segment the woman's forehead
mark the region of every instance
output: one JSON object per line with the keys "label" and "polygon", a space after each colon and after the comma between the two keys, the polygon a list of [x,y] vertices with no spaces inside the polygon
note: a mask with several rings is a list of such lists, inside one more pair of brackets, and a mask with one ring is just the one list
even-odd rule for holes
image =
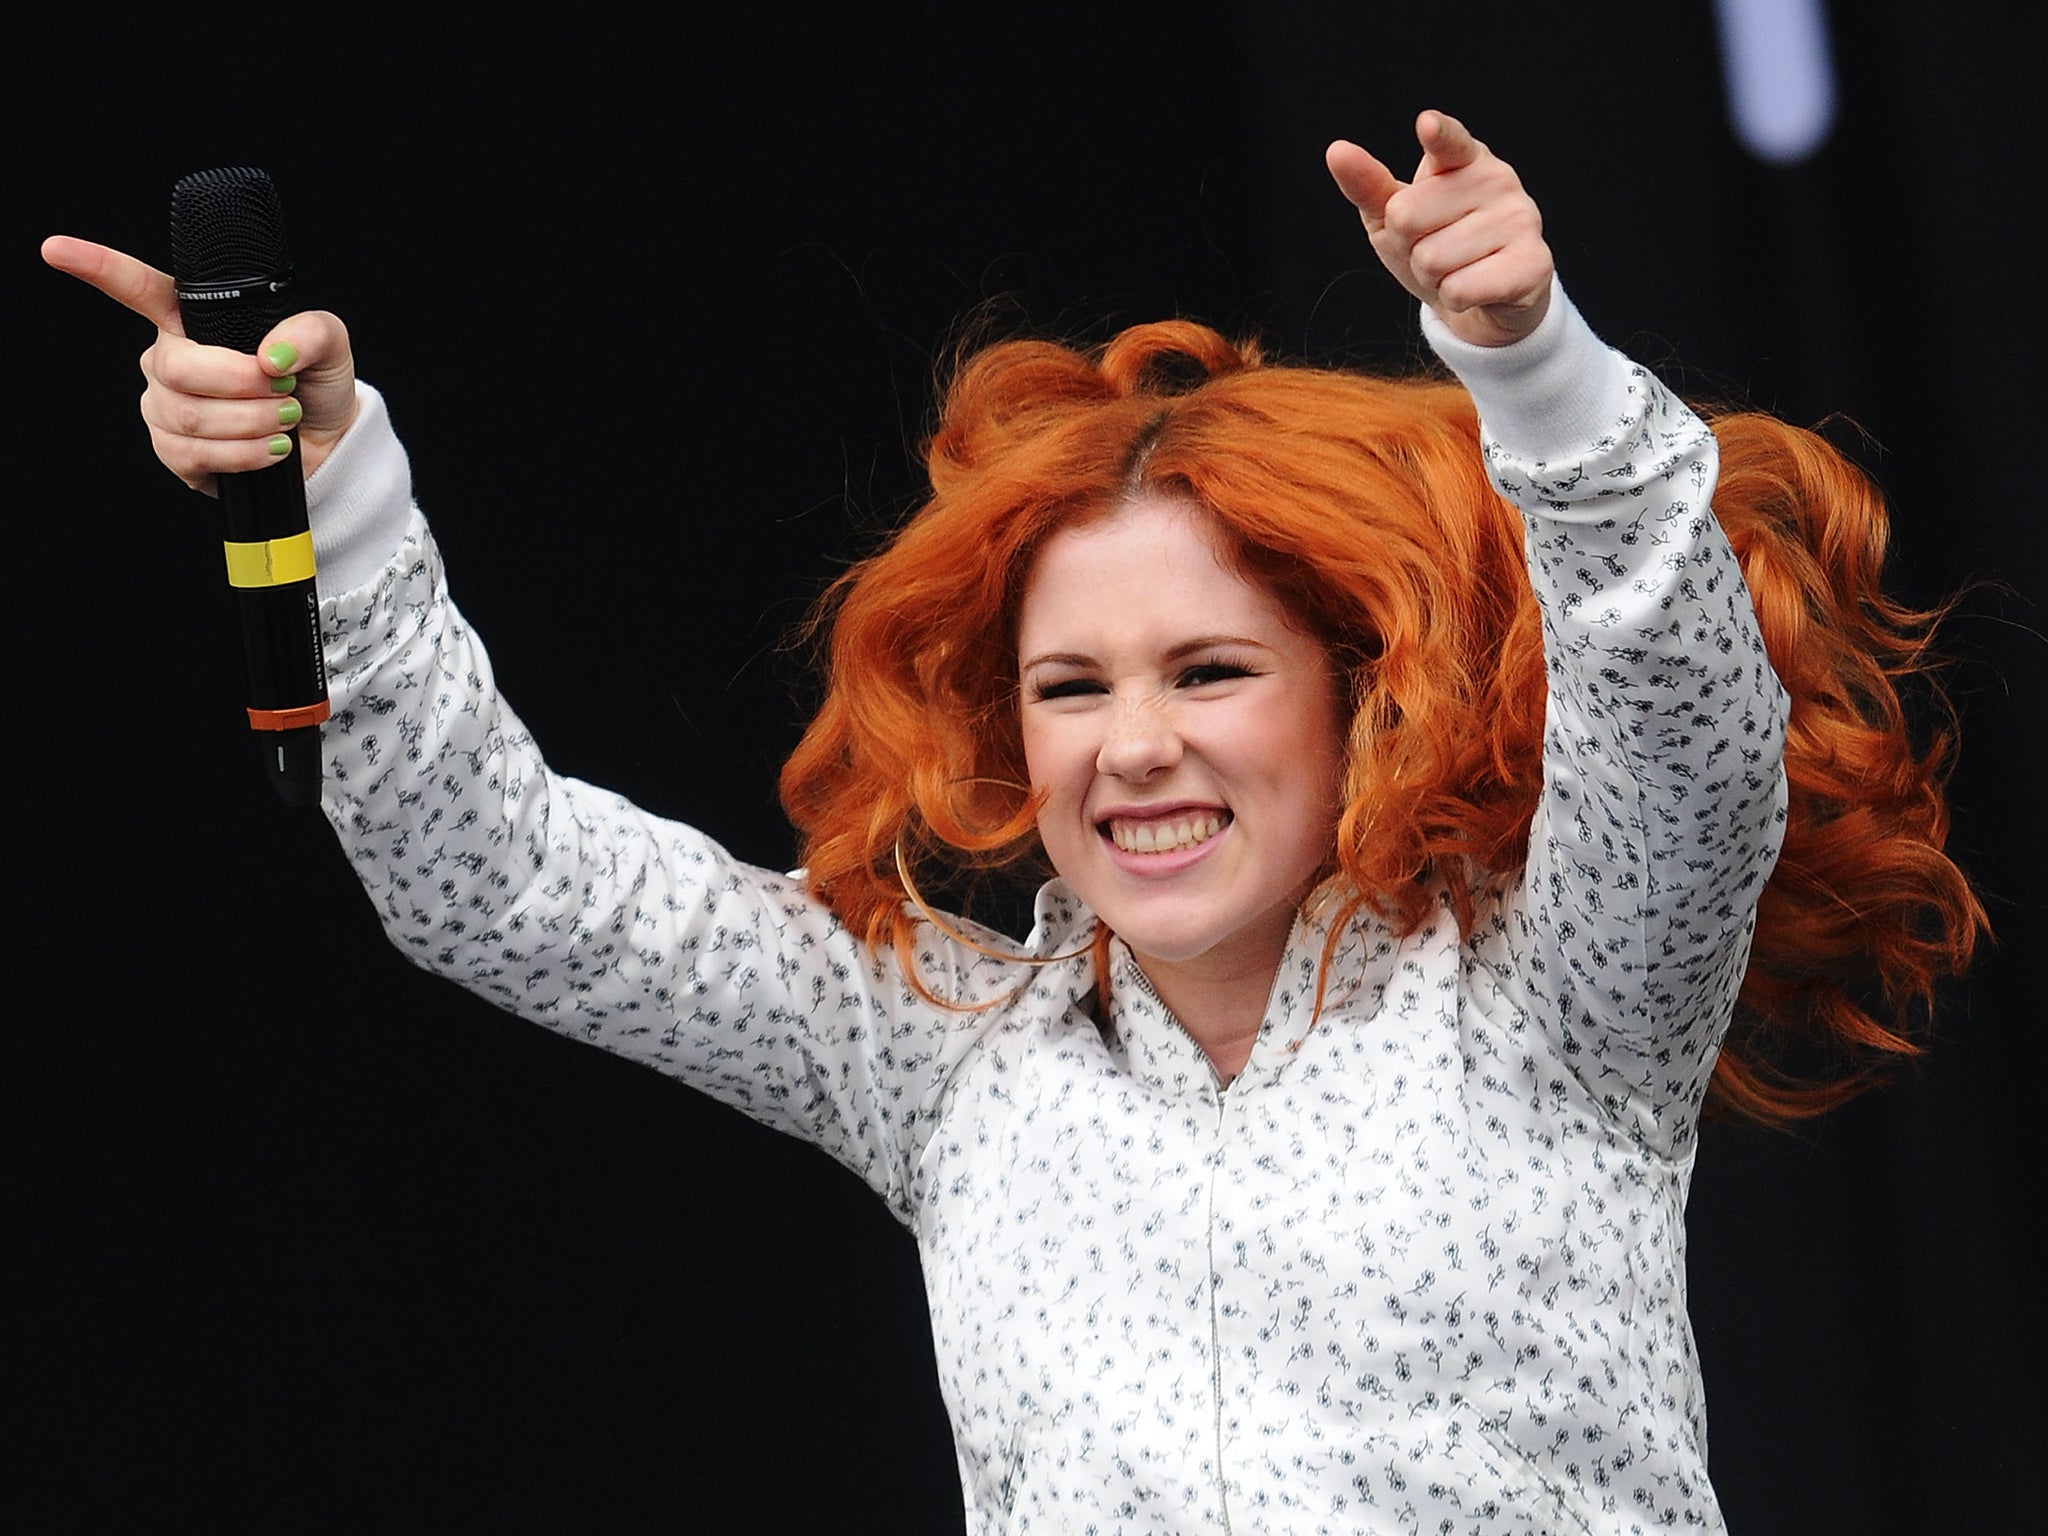
{"label": "woman's forehead", "polygon": [[1094,517],[1067,525],[1047,537],[1035,554],[1024,584],[1018,619],[1020,655],[1064,638],[1097,635],[1135,642],[1201,632],[1250,630],[1263,639],[1268,631],[1296,628],[1276,596],[1238,571],[1223,524],[1213,514],[1187,498],[1145,492]]}

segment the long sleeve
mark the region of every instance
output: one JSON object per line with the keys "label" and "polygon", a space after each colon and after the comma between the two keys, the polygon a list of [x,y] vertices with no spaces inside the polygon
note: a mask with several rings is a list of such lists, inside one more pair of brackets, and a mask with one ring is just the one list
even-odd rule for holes
{"label": "long sleeve", "polygon": [[[403,454],[372,391],[360,420],[331,462],[334,491],[315,477],[312,508],[335,593],[323,605],[333,689],[324,808],[394,944],[412,961],[521,1016],[673,1074],[767,1124],[823,1146],[908,1218],[913,1165],[933,1107],[973,1032],[911,992],[891,955],[872,956],[792,879],[742,863],[695,829],[650,815],[616,795],[549,770],[528,732],[498,690],[488,654],[452,602],[432,534],[411,501]],[[943,997],[993,995],[1002,966],[936,939],[922,952],[929,986]]]}
{"label": "long sleeve", "polygon": [[1548,683],[1543,782],[1522,888],[1510,900],[1531,1008],[1557,1030],[1567,1061],[1605,1111],[1666,1157],[1685,1154],[1746,964],[1756,905],[1783,833],[1785,694],[1768,662],[1737,562],[1710,509],[1718,461],[1711,430],[1647,371],[1601,345],[1559,289],[1540,331],[1509,349],[1467,347],[1429,320],[1431,340],[1478,402],[1495,484],[1524,511],[1530,575],[1542,610]]}

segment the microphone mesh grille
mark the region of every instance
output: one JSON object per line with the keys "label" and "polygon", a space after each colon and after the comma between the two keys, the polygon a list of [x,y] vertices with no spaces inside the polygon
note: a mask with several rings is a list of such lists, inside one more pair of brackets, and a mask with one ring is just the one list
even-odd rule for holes
{"label": "microphone mesh grille", "polygon": [[[177,181],[172,196],[171,245],[173,276],[180,289],[287,280],[293,274],[279,197],[267,172],[251,167],[230,167],[193,173]],[[230,303],[181,305],[187,333],[198,341],[252,351],[267,330],[290,311],[286,301],[272,290]]]}

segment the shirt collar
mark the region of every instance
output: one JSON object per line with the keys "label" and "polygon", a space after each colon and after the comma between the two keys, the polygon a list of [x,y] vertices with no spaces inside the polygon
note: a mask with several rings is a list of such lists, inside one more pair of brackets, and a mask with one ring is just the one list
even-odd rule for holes
{"label": "shirt collar", "polygon": [[[1238,1083],[1270,1079],[1285,1071],[1315,1028],[1355,1026],[1377,1014],[1398,961],[1398,939],[1364,908],[1348,920],[1332,955],[1328,981],[1318,1010],[1317,979],[1340,901],[1324,899],[1296,918],[1274,979],[1257,1041]],[[1128,946],[1119,938],[1110,939],[1108,1030],[1111,1046],[1125,1056],[1132,1076],[1167,1097],[1213,1094],[1219,1083],[1212,1064],[1156,993]],[[1057,877],[1039,890],[1029,951],[1042,956],[1084,953],[1095,935],[1097,919]]]}

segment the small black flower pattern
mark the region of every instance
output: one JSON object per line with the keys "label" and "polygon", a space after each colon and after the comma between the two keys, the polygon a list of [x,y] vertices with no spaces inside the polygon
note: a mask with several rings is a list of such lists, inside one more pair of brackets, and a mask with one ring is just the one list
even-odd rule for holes
{"label": "small black flower pattern", "polygon": [[[327,810],[394,943],[410,958],[522,1016],[655,1067],[825,1151],[867,1182],[917,1239],[972,1532],[1602,1533],[1717,1530],[1699,1367],[1685,1309],[1683,1217],[1698,1111],[1745,963],[1755,904],[1781,834],[1783,705],[1731,554],[1708,510],[1716,463],[1710,434],[1650,376],[1632,369],[1611,435],[1567,460],[1530,464],[1489,449],[1495,479],[1526,513],[1530,573],[1543,605],[1550,688],[1544,788],[1526,870],[1462,937],[1448,911],[1404,937],[1359,918],[1342,937],[1329,998],[1313,1017],[1322,920],[1296,925],[1249,1065],[1225,1087],[1117,942],[1100,1024],[1085,958],[1027,967],[926,930],[914,961],[929,991],[981,1011],[934,1007],[785,876],[743,864],[699,833],[548,770],[447,593],[433,539],[415,510],[404,550],[378,583],[328,605],[336,693]],[[1084,945],[1095,919],[1055,880],[1019,953],[1057,957]]]}

